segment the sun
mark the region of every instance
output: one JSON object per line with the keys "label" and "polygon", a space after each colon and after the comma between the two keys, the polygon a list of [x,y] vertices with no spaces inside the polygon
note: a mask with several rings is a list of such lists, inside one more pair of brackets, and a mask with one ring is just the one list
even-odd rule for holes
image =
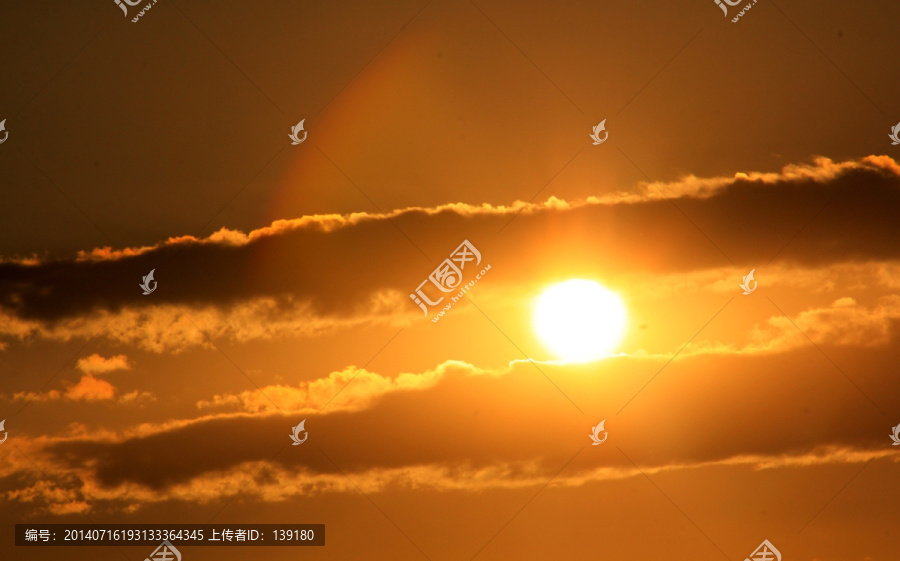
{"label": "sun", "polygon": [[585,362],[605,356],[615,349],[624,337],[627,325],[627,312],[623,301],[619,295],[593,281],[578,279],[573,279],[547,287],[536,300],[534,308],[533,326],[541,342],[561,359],[579,362]]}

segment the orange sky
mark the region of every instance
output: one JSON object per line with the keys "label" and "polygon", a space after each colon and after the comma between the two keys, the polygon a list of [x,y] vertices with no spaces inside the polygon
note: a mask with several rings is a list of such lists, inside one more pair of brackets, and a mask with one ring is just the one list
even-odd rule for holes
{"label": "orange sky", "polygon": [[[734,24],[712,0],[694,3],[404,2],[388,5],[269,2],[246,7],[161,0],[135,24],[114,5],[0,6],[0,61],[9,86],[0,93],[0,117],[10,135],[0,146],[0,415],[9,439],[0,445],[0,521],[10,537],[15,523],[325,523],[328,537],[322,549],[181,547],[185,559],[512,559],[744,560],[767,538],[788,561],[895,561],[900,553],[900,455],[888,435],[900,421],[900,385],[896,372],[900,318],[900,148],[886,138],[899,118],[896,29],[900,6],[884,1],[842,6],[761,0]],[[629,324],[614,357],[579,364],[563,361],[535,335],[532,323],[534,301],[548,285],[573,278],[594,280],[622,296]],[[490,264],[490,270],[436,322],[408,297],[466,239],[482,258],[462,272],[466,284]],[[150,548],[18,548],[0,540],[0,559],[145,559]],[[291,447],[289,429],[305,418],[309,440]],[[309,137],[295,147],[286,136],[301,118]],[[145,297],[137,285],[152,268],[159,288]],[[609,439],[594,447],[587,435],[603,419]],[[599,146],[587,136],[603,118],[610,137]],[[752,268],[759,288],[745,296],[738,285]]]}

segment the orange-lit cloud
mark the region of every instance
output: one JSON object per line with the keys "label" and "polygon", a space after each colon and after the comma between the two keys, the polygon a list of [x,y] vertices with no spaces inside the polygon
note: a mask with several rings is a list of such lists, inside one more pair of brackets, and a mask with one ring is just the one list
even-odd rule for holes
{"label": "orange-lit cloud", "polygon": [[225,408],[252,413],[273,411],[273,402],[281,410],[287,413],[315,413],[327,405],[329,412],[344,411],[358,411],[369,406],[376,400],[390,393],[404,391],[419,391],[431,388],[446,376],[469,376],[490,373],[466,363],[455,361],[448,361],[438,365],[435,369],[418,374],[406,373],[391,377],[385,376],[352,366],[323,378],[294,387],[281,385],[264,387],[257,390],[231,394],[215,395],[212,400],[207,400],[196,403],[199,408]]}
{"label": "orange-lit cloud", "polygon": [[[900,176],[896,162],[884,155],[837,163],[821,158],[812,165],[789,166],[779,173],[747,173],[736,177],[700,179],[691,177],[664,185],[641,185],[636,193],[570,202],[552,198],[538,204],[512,203],[507,206],[452,204],[429,208],[410,207],[386,213],[304,217],[278,221],[248,233],[222,229],[206,238],[175,237],[148,248],[96,249],[72,261],[0,262],[0,312],[22,324],[4,330],[8,336],[25,337],[34,330],[47,331],[47,326],[28,323],[78,319],[102,312],[117,313],[127,308],[140,313],[159,305],[226,308],[264,297],[313,306],[318,314],[343,316],[382,294],[408,294],[440,257],[465,238],[488,244],[502,228],[504,247],[522,257],[513,275],[536,275],[535,264],[556,264],[563,254],[578,248],[601,247],[605,258],[616,262],[618,272],[675,273],[723,266],[723,253],[740,253],[751,268],[776,257],[776,263],[815,266],[854,261],[888,261],[900,258],[898,246],[887,241],[900,236],[900,226],[888,210],[900,204]],[[154,268],[160,289],[140,300],[135,281]],[[870,210],[862,214],[856,206],[864,201]],[[588,224],[608,225],[598,230],[584,228]]]}
{"label": "orange-lit cloud", "polygon": [[[508,369],[491,372],[453,361],[419,374],[403,374],[392,378],[363,370],[321,414],[310,411],[353,375],[348,369],[299,388],[267,387],[275,401],[297,409],[275,412],[247,394],[220,397],[212,403],[255,412],[217,414],[145,425],[121,433],[75,428],[71,435],[20,440],[22,447],[61,473],[76,473],[100,495],[118,489],[152,489],[160,498],[181,492],[203,501],[235,491],[224,480],[244,481],[253,469],[268,463],[271,473],[302,479],[299,488],[343,489],[341,471],[363,478],[445,489],[485,486],[530,486],[547,477],[579,447],[592,449],[586,436],[591,423],[606,416],[612,444],[626,450],[649,472],[717,465],[742,465],[761,469],[864,462],[874,458],[897,458],[886,435],[888,425],[842,378],[823,375],[821,367],[808,361],[806,351],[797,350],[773,363],[772,357],[692,356],[670,365],[630,407],[638,413],[615,414],[648,377],[635,361],[623,356],[603,364],[603,384],[591,375],[599,366],[542,364],[542,371],[590,411],[586,417],[573,410],[531,363],[512,363]],[[616,455],[594,454],[579,468],[561,478],[572,483],[633,476],[633,467]],[[286,435],[301,415],[306,416],[309,441],[300,448],[291,447]],[[796,388],[821,388],[824,382],[842,391],[816,392],[813,409],[802,412]],[[697,391],[717,383],[723,372],[729,376],[728,391]],[[739,422],[717,426],[723,407]],[[872,362],[882,364],[897,351],[885,348]],[[139,460],[149,455],[168,468],[162,471]],[[791,432],[778,431],[778,426],[799,424],[807,429]],[[263,495],[279,496],[268,484],[258,490]],[[889,366],[878,375],[890,384]],[[693,434],[690,448],[683,445],[685,433]],[[659,357],[650,373],[667,362]]]}
{"label": "orange-lit cloud", "polygon": [[106,358],[96,353],[89,356],[79,359],[76,364],[76,368],[87,374],[104,374],[118,370],[129,370],[131,366],[126,355],[121,354]]}
{"label": "orange-lit cloud", "polygon": [[[142,310],[126,308],[118,313],[98,311],[81,316],[52,323],[19,318],[0,312],[0,334],[21,338],[33,337],[62,342],[82,338],[87,339],[100,334],[112,341],[152,352],[179,352],[191,347],[211,347],[206,337],[244,342],[255,340],[316,335],[342,329],[377,324],[407,324],[412,314],[404,295],[394,292],[373,295],[352,313],[338,317],[321,314],[310,304],[265,297],[251,299],[226,308],[161,305]],[[86,368],[97,367],[101,361],[92,358],[84,364]],[[111,366],[123,363],[114,357]],[[396,313],[403,309],[407,313]]]}
{"label": "orange-lit cloud", "polygon": [[107,381],[95,378],[91,375],[84,375],[78,383],[68,388],[65,394],[66,398],[73,400],[95,401],[100,400],[110,400],[114,398],[116,393],[115,387]]}
{"label": "orange-lit cloud", "polygon": [[[107,381],[94,377],[91,373],[81,377],[77,383],[67,385],[66,390],[50,390],[44,393],[30,392],[18,392],[12,395],[12,399],[22,401],[48,402],[63,399],[74,401],[108,401],[116,399],[118,389]],[[119,397],[117,401],[124,404],[155,399],[153,393],[135,390]]]}

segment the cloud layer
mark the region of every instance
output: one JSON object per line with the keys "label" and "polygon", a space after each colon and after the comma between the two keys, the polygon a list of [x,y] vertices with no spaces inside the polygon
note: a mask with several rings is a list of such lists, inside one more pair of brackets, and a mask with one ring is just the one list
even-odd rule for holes
{"label": "cloud layer", "polygon": [[[595,254],[599,264],[614,263],[618,274],[693,274],[741,261],[751,268],[772,260],[770,267],[820,268],[838,264],[896,261],[900,256],[900,228],[891,209],[900,206],[900,167],[887,156],[874,157],[838,163],[822,158],[812,165],[790,166],[778,173],[749,173],[727,178],[687,177],[675,183],[641,185],[637,193],[622,193],[573,203],[552,199],[540,204],[517,203],[503,207],[457,203],[433,208],[408,208],[385,214],[328,215],[278,221],[248,234],[224,229],[206,238],[176,237],[151,247],[92,250],[71,261],[9,260],[0,264],[0,336],[19,339],[35,337],[64,341],[89,337],[103,330],[108,338],[158,352],[204,344],[206,336],[227,336],[237,341],[285,335],[309,335],[373,323],[407,324],[416,314],[407,296],[461,239],[468,239],[505,265],[492,274],[492,283],[511,284],[520,278],[540,278],[544,271],[571,268],[583,254]],[[149,296],[142,296],[135,283],[153,268],[160,288]]]}

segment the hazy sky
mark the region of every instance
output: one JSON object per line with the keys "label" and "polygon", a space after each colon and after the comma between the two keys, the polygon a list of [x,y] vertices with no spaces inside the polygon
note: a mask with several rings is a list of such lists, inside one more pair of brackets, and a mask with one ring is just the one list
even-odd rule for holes
{"label": "hazy sky", "polygon": [[[15,523],[325,523],[328,537],[323,548],[181,548],[184,560],[333,559],[743,561],[767,538],[788,561],[895,561],[900,555],[900,455],[888,436],[900,420],[900,148],[887,137],[900,119],[900,6],[896,2],[836,3],[763,0],[723,12],[714,2],[501,2],[489,0],[374,3],[158,1],[139,18],[104,0],[87,5],[60,2],[0,3],[0,118],[8,135],[0,145],[0,409],[8,437],[0,449],[0,559],[144,559],[153,548],[14,548]],[[622,296],[629,322],[615,356],[582,364],[566,362],[538,338],[532,324],[533,303],[546,287],[572,278],[593,280]],[[408,296],[466,239],[482,256],[463,280],[491,266],[459,302],[433,322]],[[290,429],[305,418],[309,441],[291,447]],[[609,440],[592,447],[589,433],[603,419]],[[604,118],[609,139],[595,146],[588,135]],[[307,139],[294,146],[287,135],[302,118]],[[752,269],[759,288],[746,296],[738,285]],[[158,289],[145,296],[139,285],[152,268]]]}

